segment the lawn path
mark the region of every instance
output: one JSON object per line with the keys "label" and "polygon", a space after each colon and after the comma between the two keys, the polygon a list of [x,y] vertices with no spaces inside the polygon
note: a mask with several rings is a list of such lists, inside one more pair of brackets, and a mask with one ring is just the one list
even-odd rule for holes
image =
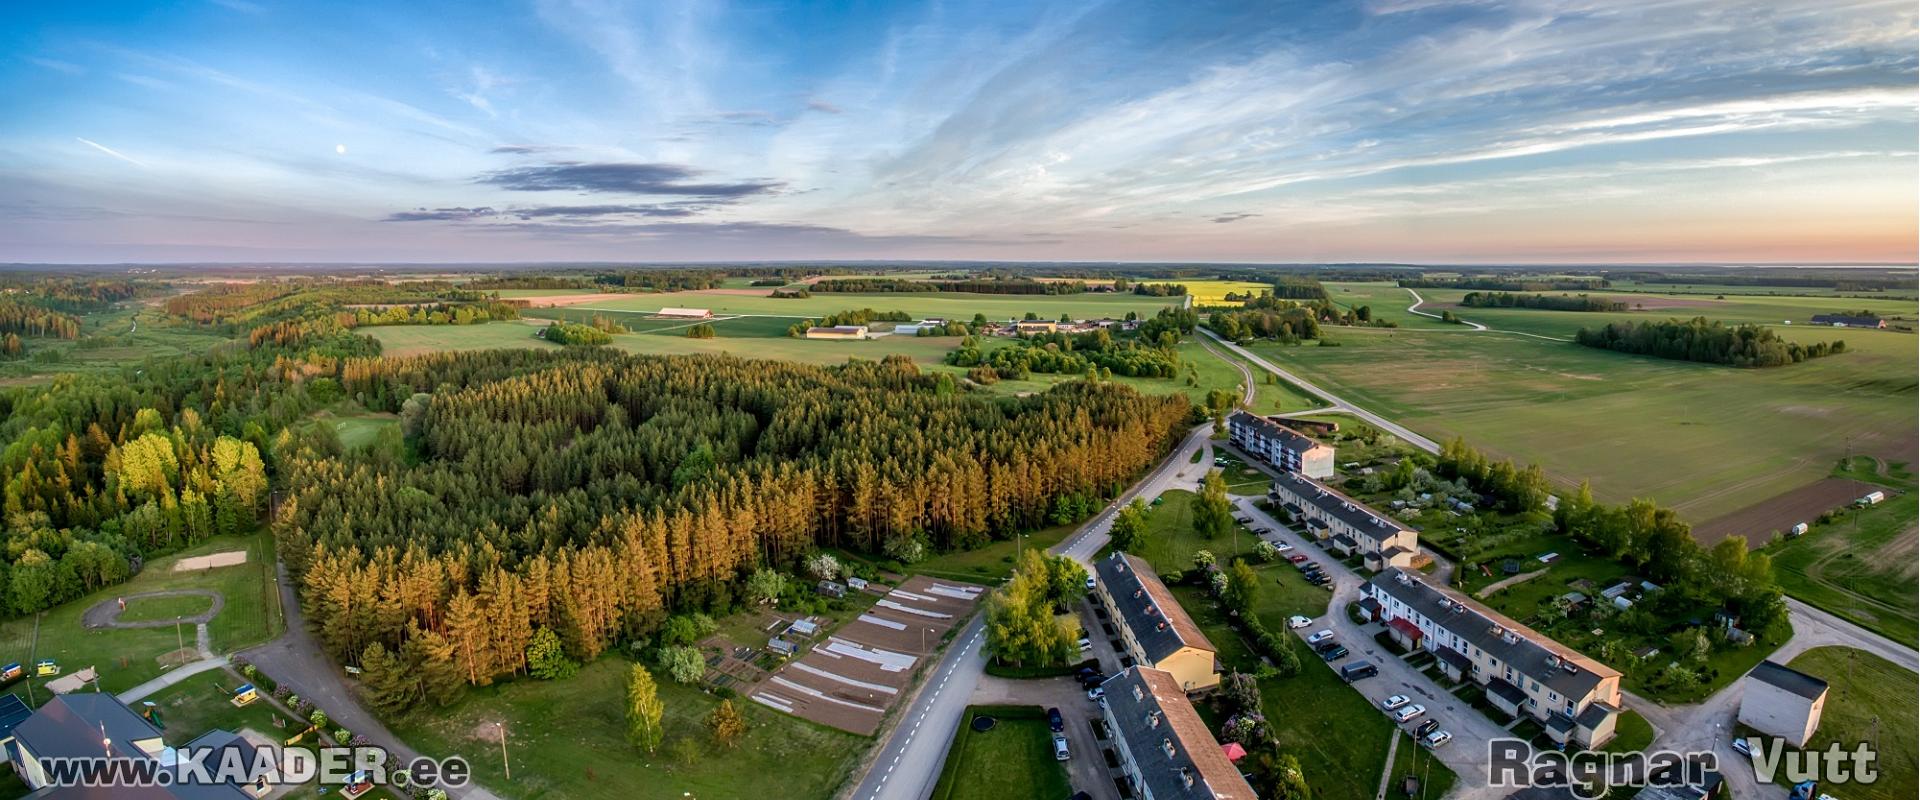
{"label": "lawn path", "polygon": [[1376,794],[1375,800],[1385,800],[1389,789],[1398,748],[1401,737],[1400,732],[1397,728],[1390,735],[1389,746]]}

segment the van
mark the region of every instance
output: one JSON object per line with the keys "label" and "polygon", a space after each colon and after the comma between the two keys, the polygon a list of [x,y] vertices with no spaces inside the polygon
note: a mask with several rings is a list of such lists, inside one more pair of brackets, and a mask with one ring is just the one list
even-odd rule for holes
{"label": "van", "polygon": [[1346,665],[1339,670],[1342,679],[1350,683],[1363,679],[1378,676],[1378,667],[1366,661],[1357,661]]}

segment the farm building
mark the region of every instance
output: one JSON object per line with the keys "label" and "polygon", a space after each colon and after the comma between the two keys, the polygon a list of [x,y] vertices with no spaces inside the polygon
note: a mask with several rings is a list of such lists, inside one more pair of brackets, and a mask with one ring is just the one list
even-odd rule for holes
{"label": "farm building", "polygon": [[849,326],[819,327],[810,327],[805,334],[805,338],[815,339],[862,340],[868,338],[869,332],[868,327],[863,325]]}
{"label": "farm building", "polygon": [[1812,324],[1839,327],[1882,329],[1886,327],[1885,321],[1875,316],[1863,316],[1830,314],[1814,315],[1811,320]]}
{"label": "farm building", "polygon": [[1829,691],[1828,682],[1768,660],[1763,661],[1746,675],[1737,720],[1763,734],[1783,738],[1791,747],[1802,748],[1817,730]]}
{"label": "farm building", "polygon": [[1228,418],[1229,441],[1240,449],[1286,471],[1299,473],[1311,478],[1328,479],[1334,476],[1335,449],[1266,418],[1243,411],[1237,411]]}
{"label": "farm building", "polygon": [[1133,556],[1117,552],[1095,562],[1096,591],[1102,604],[1118,623],[1125,649],[1138,663],[1154,667],[1172,676],[1183,691],[1190,692],[1217,686],[1221,677],[1216,670],[1216,648],[1205,636],[1160,580],[1149,563]]}
{"label": "farm building", "polygon": [[708,309],[668,307],[660,309],[656,316],[662,318],[675,319],[704,320],[713,319],[713,313]]}
{"label": "farm building", "polygon": [[1015,332],[1020,335],[1026,335],[1057,332],[1060,326],[1056,321],[1034,320],[1016,322],[1013,327]]}
{"label": "farm building", "polygon": [[1189,702],[1177,679],[1166,671],[1135,665],[1102,683],[1106,695],[1101,704],[1102,717],[1115,735],[1113,752],[1135,796],[1151,799],[1192,798],[1196,800],[1252,800],[1256,795]]}
{"label": "farm building", "polygon": [[1392,568],[1376,576],[1361,590],[1379,603],[1378,619],[1386,622],[1396,641],[1433,652],[1444,670],[1459,673],[1486,688],[1486,695],[1496,708],[1516,716],[1524,714],[1541,722],[1550,737],[1563,744],[1571,741],[1589,749],[1612,738],[1621,708],[1620,673],[1558,644],[1551,639],[1458,594],[1423,581],[1418,574]]}

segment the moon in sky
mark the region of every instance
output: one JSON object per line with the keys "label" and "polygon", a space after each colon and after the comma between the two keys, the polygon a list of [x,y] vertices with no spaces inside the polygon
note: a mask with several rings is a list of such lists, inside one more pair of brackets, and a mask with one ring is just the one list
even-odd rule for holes
{"label": "moon in sky", "polygon": [[346,145],[342,144],[336,144],[335,149],[336,153],[342,155],[346,154],[347,150]]}

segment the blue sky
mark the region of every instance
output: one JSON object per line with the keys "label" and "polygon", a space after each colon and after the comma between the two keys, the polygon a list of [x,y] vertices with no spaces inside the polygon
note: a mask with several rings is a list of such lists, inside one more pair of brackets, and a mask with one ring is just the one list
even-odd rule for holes
{"label": "blue sky", "polygon": [[747,3],[586,0],[360,3],[191,0],[179,3],[16,3],[0,36],[0,261],[423,261],[965,258],[969,259],[1475,262],[1912,261],[1916,242],[1916,18],[1912,2],[1619,2],[933,2]]}

